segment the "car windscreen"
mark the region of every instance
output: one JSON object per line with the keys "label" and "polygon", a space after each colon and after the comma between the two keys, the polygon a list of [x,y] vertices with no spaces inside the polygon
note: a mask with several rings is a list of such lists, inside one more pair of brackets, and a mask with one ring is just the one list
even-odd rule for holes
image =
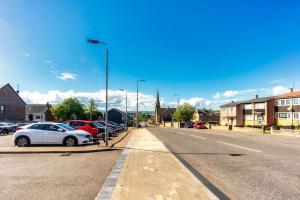
{"label": "car windscreen", "polygon": [[56,125],[64,129],[71,131],[75,130],[77,130],[72,127],[66,124],[60,123],[62,124],[58,124]]}

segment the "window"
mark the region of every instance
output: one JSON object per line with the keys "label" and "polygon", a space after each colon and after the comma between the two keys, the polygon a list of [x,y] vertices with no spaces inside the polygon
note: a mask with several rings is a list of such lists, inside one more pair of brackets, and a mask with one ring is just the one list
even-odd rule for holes
{"label": "window", "polygon": [[40,116],[38,115],[36,115],[36,119],[40,119]]}
{"label": "window", "polygon": [[251,104],[245,104],[245,107],[243,108],[248,109],[252,109],[253,107],[253,105]]}
{"label": "window", "polygon": [[265,103],[258,103],[256,104],[255,105],[255,109],[265,109]]}
{"label": "window", "polygon": [[283,99],[279,100],[276,100],[276,104],[275,102],[276,106],[287,106],[291,104],[291,100],[289,99]]}
{"label": "window", "polygon": [[278,120],[279,119],[289,119],[291,117],[291,113],[287,112],[279,112],[276,114]]}
{"label": "window", "polygon": [[33,124],[30,128],[30,129],[43,130],[44,126],[44,124]]}
{"label": "window", "polygon": [[293,99],[293,104],[296,105],[300,105],[300,98],[297,98]]}
{"label": "window", "polygon": [[56,131],[60,128],[58,126],[51,124],[45,124],[44,126],[44,130],[52,131]]}
{"label": "window", "polygon": [[299,115],[300,117],[299,113],[300,114],[299,112],[295,112],[293,118],[295,119],[299,119]]}
{"label": "window", "polygon": [[5,113],[5,105],[1,105],[0,110],[1,115],[2,114]]}

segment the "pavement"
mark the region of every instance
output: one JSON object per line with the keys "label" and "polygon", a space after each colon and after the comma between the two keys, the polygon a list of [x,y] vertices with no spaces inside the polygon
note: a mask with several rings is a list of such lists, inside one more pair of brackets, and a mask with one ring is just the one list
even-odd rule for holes
{"label": "pavement", "polygon": [[129,135],[115,145],[116,150],[112,151],[105,151],[81,153],[58,153],[36,154],[0,154],[0,200],[13,200],[17,199],[28,200],[38,200],[42,199],[49,200],[77,200],[94,200],[100,190],[105,182],[121,152],[122,151],[117,148],[125,146],[131,134],[130,132]]}
{"label": "pavement", "polygon": [[[134,200],[145,199],[150,200],[159,199],[170,199],[174,200],[179,199],[183,200],[202,199],[208,200],[211,199],[218,199],[212,192],[180,162],[157,138],[146,129],[139,129],[138,131],[134,131],[129,142],[128,143],[125,150],[127,155],[119,171],[120,171],[115,183],[109,181],[109,185],[115,185],[111,196],[107,195],[103,198],[104,195],[99,194],[97,199],[128,200]],[[108,192],[107,188],[103,187],[102,191]],[[113,171],[111,176],[116,175]]]}
{"label": "pavement", "polygon": [[224,198],[233,199],[249,199],[253,200],[262,199],[283,199],[298,200],[300,193],[300,138],[287,136],[282,136],[267,134],[232,132],[228,131],[216,130],[177,129],[175,128],[166,129],[158,128],[149,128],[149,131],[154,135],[188,168],[192,171],[194,175],[203,181],[214,194],[224,194]]}
{"label": "pavement", "polygon": [[121,140],[129,133],[126,132],[122,132],[124,133],[120,133],[117,137],[112,138],[109,142],[109,143],[108,147],[105,146],[105,142],[102,140],[100,140],[100,145],[91,144],[83,145],[72,147],[68,147],[60,145],[35,145],[27,147],[19,147],[12,144],[12,141],[13,135],[7,135],[0,137],[0,154],[16,154],[37,153],[81,153],[90,152],[107,151],[114,150],[113,146]]}

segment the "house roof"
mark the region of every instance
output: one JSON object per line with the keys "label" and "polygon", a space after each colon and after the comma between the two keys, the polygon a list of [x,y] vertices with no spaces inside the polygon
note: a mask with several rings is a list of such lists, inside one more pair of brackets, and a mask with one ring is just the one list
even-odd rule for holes
{"label": "house roof", "polygon": [[114,110],[122,114],[123,114],[125,113],[116,108],[112,108],[107,111],[109,112],[113,110]]}
{"label": "house roof", "polygon": [[291,92],[280,95],[275,98],[278,99],[293,97],[300,97],[300,91],[294,91],[296,92]]}
{"label": "house roof", "polygon": [[26,105],[26,103],[24,101],[14,89],[9,83],[5,84],[0,85],[0,92],[3,88],[7,87],[14,92],[17,96],[22,102],[22,103]]}
{"label": "house roof", "polygon": [[274,99],[274,97],[264,97],[262,98],[257,98],[251,99],[247,101],[242,102],[245,104],[250,103],[256,103],[265,102],[269,100]]}
{"label": "house roof", "polygon": [[26,113],[44,113],[47,109],[47,105],[45,104],[29,104],[27,105],[26,106]]}
{"label": "house roof", "polygon": [[173,115],[173,114],[176,110],[176,108],[172,108],[166,107],[168,108],[158,108],[158,114],[163,115],[169,115],[167,114],[172,115]]}
{"label": "house roof", "polygon": [[221,108],[224,107],[233,107],[242,103],[244,102],[231,102],[220,106]]}

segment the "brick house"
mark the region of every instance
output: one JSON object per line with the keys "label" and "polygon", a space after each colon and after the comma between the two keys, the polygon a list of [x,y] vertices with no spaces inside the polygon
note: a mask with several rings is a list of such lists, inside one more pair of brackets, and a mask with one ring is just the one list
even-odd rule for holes
{"label": "brick house", "polygon": [[159,93],[157,91],[157,95],[155,107],[155,123],[158,124],[162,123],[163,122],[172,122],[173,120],[173,114],[175,113],[176,109],[177,108],[172,108],[168,107],[164,108],[161,108],[160,105]]}
{"label": "brick house", "polygon": [[25,110],[26,104],[19,95],[18,92],[13,89],[10,84],[6,84],[4,85],[0,85],[0,121],[24,121],[25,119]]}
{"label": "brick house", "polygon": [[295,91],[291,90],[290,92],[276,97],[275,103],[275,107],[276,125],[279,126],[299,126],[300,124],[300,91],[293,92]]}
{"label": "brick house", "polygon": [[258,95],[256,95],[256,98],[246,101],[243,102],[244,113],[243,111],[244,126],[271,126],[275,125],[275,101],[274,97],[268,97],[258,98]]}
{"label": "brick house", "polygon": [[220,106],[220,125],[225,125],[240,126],[244,126],[243,113],[243,102],[237,102],[231,101],[233,102]]}
{"label": "brick house", "polygon": [[193,122],[197,122],[213,124],[218,124],[220,120],[220,115],[219,111],[215,111],[210,109],[195,109],[195,111],[193,115]]}

